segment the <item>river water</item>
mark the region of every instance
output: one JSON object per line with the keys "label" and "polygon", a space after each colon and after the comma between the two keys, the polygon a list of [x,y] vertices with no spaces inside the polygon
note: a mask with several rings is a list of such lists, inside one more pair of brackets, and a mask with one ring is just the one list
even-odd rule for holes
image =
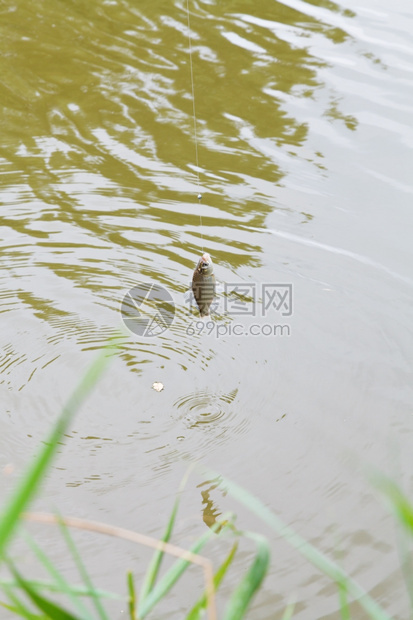
{"label": "river water", "polygon": [[[373,468],[397,478],[407,491],[412,490],[412,272],[413,16],[412,0],[286,0],[190,1],[190,25],[196,116],[196,154],[186,2],[39,0],[35,3],[4,1],[0,8],[0,219],[1,404],[0,443],[1,494],[8,492],[88,366],[111,336],[119,341],[119,353],[75,420],[36,507],[99,520],[159,537],[188,464],[198,459],[252,491],[304,537],[342,565],[394,617],[407,618],[408,608],[396,550],[393,520],[368,477]],[[339,618],[337,590],[318,571],[209,482],[193,473],[187,485],[174,542],[187,548],[212,516],[230,508],[239,514],[239,524],[268,534],[273,550],[271,571],[249,614],[255,620],[280,619],[291,595],[296,599],[296,619]],[[172,296],[175,314],[172,324],[151,334],[126,330],[120,308],[130,288],[159,285]],[[194,268],[204,248],[213,258],[219,288],[211,323],[199,323],[187,292]],[[108,548],[87,537],[81,543],[99,583],[112,584],[113,572],[125,575],[124,548]],[[185,588],[171,595],[160,617],[181,618],[191,601]],[[245,569],[249,546],[223,588],[227,594]],[[142,551],[130,551],[137,579],[143,574]],[[151,388],[154,381],[165,385],[160,393]],[[355,618],[366,617],[356,603]]]}

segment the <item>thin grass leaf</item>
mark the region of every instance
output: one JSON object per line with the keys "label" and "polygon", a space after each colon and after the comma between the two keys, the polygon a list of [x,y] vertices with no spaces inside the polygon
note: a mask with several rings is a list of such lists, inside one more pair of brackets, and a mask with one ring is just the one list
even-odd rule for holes
{"label": "thin grass leaf", "polygon": [[291,620],[291,619],[293,615],[296,603],[295,600],[290,602],[285,610],[281,620]]}
{"label": "thin grass leaf", "polygon": [[129,607],[130,619],[133,620],[137,620],[136,611],[136,594],[135,589],[132,572],[128,570],[127,577],[129,597],[128,603]]}
{"label": "thin grass leaf", "polygon": [[11,611],[17,615],[19,615],[26,620],[50,620],[45,616],[36,614],[30,611],[20,600],[17,595],[13,592],[6,586],[4,589],[8,597],[12,601],[13,605],[9,605],[0,602],[0,605]]}
{"label": "thin grass leaf", "polygon": [[339,593],[340,611],[342,620],[350,620],[350,611],[348,603],[347,591],[345,587],[340,584],[338,585]]}
{"label": "thin grass leaf", "polygon": [[[43,590],[53,592],[61,592],[61,590],[57,584],[42,580],[38,580],[26,579],[26,582],[35,589]],[[90,597],[91,593],[90,589],[84,586],[74,585],[69,585],[74,594],[79,596]],[[113,600],[124,600],[124,597],[112,592],[99,589],[95,589],[100,598],[105,598]],[[15,589],[20,587],[16,581],[11,579],[4,579],[0,578],[0,587],[4,588],[8,587]]]}
{"label": "thin grass leaf", "polygon": [[[147,596],[145,600],[140,602],[138,609],[138,614],[139,620],[143,620],[159,601],[164,598],[188,567],[190,564],[189,560],[178,559],[175,563],[152,590]],[[217,521],[204,535],[200,537],[190,549],[190,553],[198,554],[208,541],[221,526]],[[222,531],[226,530],[226,526]]]}
{"label": "thin grass leaf", "polygon": [[[153,588],[156,582],[164,555],[164,551],[158,548],[154,553],[154,554],[145,575],[143,583],[141,588],[139,600],[142,602]],[[185,487],[190,474],[194,467],[192,463],[181,481],[171,514],[166,528],[162,538],[161,537],[162,542],[169,542],[172,534],[180,501],[180,496]]]}
{"label": "thin grass leaf", "polygon": [[396,540],[399,558],[406,589],[409,598],[411,610],[413,610],[413,563],[411,555],[411,545],[407,539],[406,529],[399,526],[396,538]]}
{"label": "thin grass leaf", "polygon": [[381,474],[376,474],[373,478],[373,482],[378,489],[384,494],[391,510],[394,514],[399,526],[396,540],[401,567],[407,593],[408,594],[411,608],[413,611],[413,565],[410,547],[408,539],[412,537],[413,507],[411,502],[396,483]]}
{"label": "thin grass leaf", "polygon": [[0,519],[0,559],[7,544],[17,525],[19,516],[26,508],[35,495],[46,472],[57,450],[58,443],[66,431],[74,415],[90,392],[103,372],[109,358],[106,348],[91,365],[69,399],[48,438],[37,456],[29,466],[11,497]]}
{"label": "thin grass leaf", "polygon": [[91,598],[98,614],[101,620],[109,620],[95,588],[83,562],[68,528],[62,520],[59,520],[59,524],[60,528],[69,550],[70,551],[80,574],[85,584],[89,589],[91,593]]}
{"label": "thin grass leaf", "polygon": [[[145,576],[141,589],[139,599],[142,603],[146,598],[147,596],[153,588],[157,579],[164,554],[163,550],[160,549],[155,551]],[[162,542],[169,542],[171,537],[179,505],[180,498],[178,496],[175,501],[168,523],[162,538]]]}
{"label": "thin grass leaf", "polygon": [[23,532],[23,535],[26,541],[31,548],[38,559],[45,567],[49,573],[54,579],[58,589],[58,591],[66,595],[78,611],[83,620],[94,620],[90,612],[82,602],[77,594],[72,587],[56,568],[51,561],[27,532]]}
{"label": "thin grass leaf", "polygon": [[244,616],[249,605],[254,595],[260,586],[268,570],[270,558],[270,550],[268,542],[263,536],[254,533],[244,532],[242,534],[254,540],[257,545],[257,552],[250,568],[233,593],[227,606],[224,616],[224,620],[241,620]]}
{"label": "thin grass leaf", "polygon": [[9,559],[7,563],[10,570],[19,584],[21,588],[26,594],[37,608],[45,614],[47,619],[56,620],[78,620],[80,619],[63,608],[39,594],[35,589],[30,586],[20,574]]}
{"label": "thin grass leaf", "polygon": [[[215,574],[213,579],[215,591],[217,591],[225,575],[235,556],[238,547],[238,543],[235,543],[231,549],[230,552],[218,569]],[[185,620],[199,620],[201,617],[207,606],[207,597],[205,592],[197,603],[196,603],[187,616]]]}
{"label": "thin grass leaf", "polygon": [[[324,555],[287,525],[264,504],[258,498],[227,478],[220,476],[222,484],[227,492],[285,539],[289,544],[295,548],[310,562],[338,584],[346,588],[347,592],[359,603],[373,620],[392,620],[390,616],[372,599],[358,583],[349,576],[336,564]],[[219,477],[218,473],[199,466],[200,470],[209,477]]]}
{"label": "thin grass leaf", "polygon": [[381,475],[377,475],[374,479],[375,484],[387,498],[391,509],[399,521],[406,529],[411,534],[413,534],[413,505],[397,484],[391,480]]}
{"label": "thin grass leaf", "polygon": [[15,606],[4,603],[0,601],[0,606],[15,614],[20,616],[26,620],[50,620],[46,616],[42,615],[35,614],[27,610],[23,607],[19,606]]}
{"label": "thin grass leaf", "polygon": [[32,614],[29,612],[26,614],[21,611],[21,608],[17,607],[4,603],[0,601],[0,607],[4,608],[13,613],[21,616],[26,620],[47,620],[45,616],[41,616],[34,614]]}

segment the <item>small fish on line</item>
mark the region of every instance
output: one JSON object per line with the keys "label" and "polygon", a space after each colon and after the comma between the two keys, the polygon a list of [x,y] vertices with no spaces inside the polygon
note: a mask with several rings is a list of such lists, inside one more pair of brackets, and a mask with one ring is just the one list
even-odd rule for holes
{"label": "small fish on line", "polygon": [[199,309],[200,315],[202,317],[209,316],[209,312],[211,304],[215,296],[216,284],[212,260],[208,253],[204,253],[198,262],[196,269],[194,270],[192,282],[192,290]]}

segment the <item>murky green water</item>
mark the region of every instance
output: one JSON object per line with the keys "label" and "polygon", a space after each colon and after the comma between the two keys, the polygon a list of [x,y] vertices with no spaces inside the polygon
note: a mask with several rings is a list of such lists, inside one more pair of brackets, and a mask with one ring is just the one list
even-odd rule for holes
{"label": "murky green water", "polygon": [[[333,557],[340,548],[342,565],[395,617],[407,617],[407,603],[399,570],[392,521],[367,479],[366,465],[398,475],[411,490],[412,386],[411,380],[413,263],[412,224],[412,47],[413,11],[410,0],[327,1],[213,0],[190,3],[199,165],[195,155],[186,6],[184,2],[17,0],[0,6],[0,156],[1,250],[0,467],[13,464],[15,475],[1,475],[2,495],[8,490],[98,349],[121,328],[120,303],[129,289],[145,281],[164,286],[174,298],[175,318],[171,328],[150,338],[131,333],[120,339],[121,353],[76,420],[38,505],[159,535],[188,461],[198,458],[252,490],[304,536]],[[275,540],[272,570],[252,609],[251,619],[280,619],[291,592],[297,599],[296,619],[338,618],[336,590],[283,542]],[[212,255],[220,288],[214,323],[200,333],[185,294],[202,247]],[[195,477],[189,483],[176,541],[186,547],[201,529],[209,513],[238,507]],[[114,571],[124,574],[124,549],[117,548],[108,558],[104,548],[93,552],[97,576],[111,585]],[[183,617],[188,591],[171,595],[165,617]],[[241,523],[261,527],[239,509]],[[151,388],[155,380],[166,387],[160,394]],[[280,304],[287,289],[289,305]],[[136,551],[136,573],[142,568]]]}

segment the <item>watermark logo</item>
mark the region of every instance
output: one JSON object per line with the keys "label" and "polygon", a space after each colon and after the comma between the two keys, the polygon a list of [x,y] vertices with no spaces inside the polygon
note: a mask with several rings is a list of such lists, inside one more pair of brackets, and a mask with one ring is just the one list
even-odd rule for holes
{"label": "watermark logo", "polygon": [[289,324],[274,324],[266,323],[262,324],[252,323],[247,325],[239,323],[207,321],[198,320],[189,322],[186,326],[185,333],[190,336],[197,334],[199,335],[203,333],[209,335],[214,335],[217,339],[228,336],[245,337],[269,336],[284,337],[291,335],[291,330]]}
{"label": "watermark logo", "polygon": [[[210,315],[219,314],[223,314],[235,317],[247,316],[254,317],[262,316],[267,317],[272,314],[284,317],[293,315],[293,286],[289,283],[263,283],[227,282],[223,284],[222,291],[215,297],[210,307]],[[197,310],[197,305],[191,288],[185,293],[184,302],[189,310],[190,314],[196,314]]]}
{"label": "watermark logo", "polygon": [[[183,301],[188,310],[188,315],[199,316],[199,309],[191,286],[185,293]],[[209,312],[211,316],[220,314],[221,304],[222,301],[219,296],[215,296],[209,308]]]}
{"label": "watermark logo", "polygon": [[[187,315],[193,319],[187,326],[186,333],[189,335],[202,332],[210,334],[215,333],[217,337],[228,336],[289,336],[291,332],[289,324],[275,322],[293,314],[293,284],[287,283],[226,282],[218,289],[209,309],[210,315],[206,322],[199,319],[199,310],[190,284],[182,300],[188,311]],[[172,325],[175,315],[175,305],[172,296],[167,289],[157,284],[143,283],[129,290],[123,300],[121,310],[123,320],[127,328],[138,336],[151,337],[160,335]],[[239,322],[229,323],[233,317]],[[261,317],[261,322],[256,321]]]}
{"label": "watermark logo", "polygon": [[173,299],[168,290],[158,284],[142,283],[128,291],[122,302],[121,309],[122,318],[127,328],[138,336],[151,337],[160,335],[170,327],[174,319],[175,313],[175,307]]}
{"label": "watermark logo", "polygon": [[257,287],[256,283],[224,283],[224,311],[229,314],[235,316],[256,316],[257,292]]}
{"label": "watermark logo", "polygon": [[262,284],[262,300],[263,316],[267,316],[272,311],[280,312],[282,316],[292,316],[292,284]]}

